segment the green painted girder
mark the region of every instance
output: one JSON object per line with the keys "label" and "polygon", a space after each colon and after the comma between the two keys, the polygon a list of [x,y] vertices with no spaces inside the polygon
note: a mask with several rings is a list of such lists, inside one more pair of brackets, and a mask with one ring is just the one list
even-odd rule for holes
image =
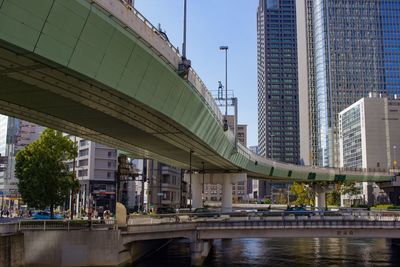
{"label": "green painted girder", "polygon": [[[38,1],[0,0],[0,109],[3,113],[25,119],[95,140],[147,158],[152,158],[181,167],[188,168],[190,150],[194,151],[192,160],[193,168],[201,170],[203,161],[208,171],[246,171],[251,177],[311,181],[355,180],[360,181],[389,181],[391,176],[381,173],[354,173],[338,174],[337,170],[313,169],[268,161],[250,153],[240,146],[236,147],[229,133],[224,132],[221,124],[204,99],[190,84],[177,75],[176,68],[166,61],[134,32],[91,0],[41,0],[39,6]],[[114,1],[116,5],[120,5],[120,1]]]}

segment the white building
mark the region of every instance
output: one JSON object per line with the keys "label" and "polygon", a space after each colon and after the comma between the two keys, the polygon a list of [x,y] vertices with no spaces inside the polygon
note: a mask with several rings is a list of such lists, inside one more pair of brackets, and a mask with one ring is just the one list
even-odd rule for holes
{"label": "white building", "polygon": [[[400,100],[396,99],[390,99],[370,94],[370,98],[363,98],[353,104],[339,113],[339,141],[340,163],[341,167],[373,170],[388,171],[397,167],[397,161],[400,157],[400,138]],[[364,183],[359,185],[363,192],[361,195],[352,197],[360,204],[373,204],[387,201],[385,193],[374,183]],[[343,195],[342,200],[342,205],[351,200],[347,197]]]}
{"label": "white building", "polygon": [[76,198],[75,209],[79,214],[83,210],[87,211],[89,206],[89,196],[91,195],[93,199],[93,203],[95,210],[100,213],[107,209],[114,211],[116,192],[116,176],[118,155],[117,154],[117,150],[79,137],[70,136],[70,139],[77,143],[78,149],[78,155],[75,161],[75,167],[72,161],[68,163],[71,171],[75,168],[76,176],[79,181],[81,186],[79,193]]}

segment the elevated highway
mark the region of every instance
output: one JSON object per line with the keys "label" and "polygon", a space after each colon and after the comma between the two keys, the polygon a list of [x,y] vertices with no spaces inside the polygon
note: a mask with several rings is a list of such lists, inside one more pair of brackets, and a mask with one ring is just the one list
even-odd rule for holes
{"label": "elevated highway", "polygon": [[50,127],[121,149],[141,158],[151,158],[176,166],[189,169],[202,170],[204,165],[206,172],[223,173],[246,173],[251,177],[283,180],[314,181],[390,181],[391,177],[387,172],[352,171],[335,169],[313,168],[286,164],[259,157],[239,144],[235,144],[235,139],[230,131],[223,132],[223,117],[208,90],[193,69],[189,70],[187,80],[178,75],[178,67],[182,56],[140,13],[118,0],[42,0],[39,6],[35,1],[0,0],[0,112],[9,115]]}

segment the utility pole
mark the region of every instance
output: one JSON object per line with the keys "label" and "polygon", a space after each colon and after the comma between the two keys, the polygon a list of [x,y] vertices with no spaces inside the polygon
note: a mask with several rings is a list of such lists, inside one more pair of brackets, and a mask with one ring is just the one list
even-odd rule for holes
{"label": "utility pole", "polygon": [[[75,194],[74,190],[71,190],[71,200],[70,215],[70,219],[73,220],[74,206],[74,194]],[[74,155],[73,162],[73,178],[75,181],[76,177],[75,167],[76,163],[76,158]],[[76,146],[76,136],[74,136],[74,143]]]}
{"label": "utility pole", "polygon": [[178,73],[182,78],[186,79],[188,78],[189,70],[191,66],[191,61],[186,58],[186,30],[187,10],[187,0],[184,0],[184,12],[183,31],[183,37],[182,50],[182,54],[181,61],[178,66]]}
{"label": "utility pole", "polygon": [[205,168],[204,164],[206,163],[202,162],[203,171],[202,180],[202,207],[204,208],[205,197],[204,193],[205,195],[205,189],[204,191],[205,183],[204,185],[205,179]]}
{"label": "utility pole", "polygon": [[182,53],[182,58],[185,59],[186,59],[186,28],[187,12],[187,0],[184,0],[184,14],[183,31],[183,36]]}
{"label": "utility pole", "polygon": [[189,187],[190,203],[190,211],[192,211],[192,157],[193,151],[190,149],[189,167]]}
{"label": "utility pole", "polygon": [[141,187],[140,202],[140,211],[144,212],[144,189],[145,191],[144,185],[145,181],[147,178],[147,168],[146,163],[147,165],[146,159],[143,159],[143,167],[141,183]]}

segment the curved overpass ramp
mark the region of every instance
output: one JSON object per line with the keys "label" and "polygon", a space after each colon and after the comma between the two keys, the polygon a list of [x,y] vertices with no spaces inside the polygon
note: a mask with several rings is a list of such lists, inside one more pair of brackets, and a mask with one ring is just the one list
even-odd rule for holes
{"label": "curved overpass ramp", "polygon": [[346,172],[336,169],[316,169],[275,162],[255,155],[240,145],[235,145],[232,133],[223,131],[221,114],[207,89],[195,72],[191,69],[187,80],[181,78],[177,73],[180,56],[174,47],[139,13],[117,0],[41,0],[39,5],[37,1],[0,0],[0,113],[27,120],[122,149],[139,157],[156,159],[166,163],[188,169],[191,150],[193,169],[202,170],[204,161],[205,169],[210,172],[247,172],[250,177],[312,181],[354,180],[361,181],[388,181],[391,177],[385,173],[357,172]]}

